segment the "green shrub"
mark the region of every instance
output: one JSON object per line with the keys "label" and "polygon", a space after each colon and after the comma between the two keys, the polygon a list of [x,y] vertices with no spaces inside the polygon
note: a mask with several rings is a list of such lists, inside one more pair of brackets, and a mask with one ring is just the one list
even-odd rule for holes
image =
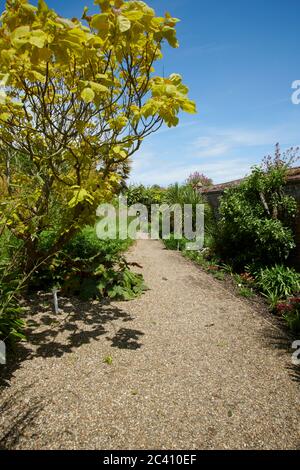
{"label": "green shrub", "polygon": [[[193,188],[190,184],[180,185],[177,183],[170,186],[166,191],[164,195],[163,202],[171,207],[175,205],[180,205],[183,209],[184,205],[191,205],[193,208],[193,214],[192,227],[195,232],[196,226],[196,209],[197,205],[203,205],[205,218],[204,217],[205,231],[205,236],[206,240],[210,240],[215,230],[215,221],[212,209],[199,192],[199,191]],[[175,231],[174,230],[174,221],[171,216],[171,232]]]}
{"label": "green shrub", "polygon": [[20,249],[22,245],[19,240],[12,236],[9,231],[5,230],[1,233],[0,242],[0,340],[5,341],[7,345],[12,345],[21,340],[25,339],[24,333],[25,323],[22,318],[23,310],[19,303],[19,295],[24,283],[19,268]]}
{"label": "green shrub", "polygon": [[221,218],[216,233],[216,249],[224,260],[232,263],[236,270],[240,270],[250,263],[260,263],[261,266],[282,263],[289,255],[295,244],[291,227],[297,208],[296,201],[291,197],[284,194],[284,187],[286,178],[287,166],[282,164],[271,166],[266,169],[257,167],[253,169],[252,174],[242,182],[239,186],[230,188],[226,190],[221,200],[220,211]]}
{"label": "green shrub", "polygon": [[[97,236],[95,228],[87,226],[70,240],[61,252],[56,255],[49,266],[43,267],[34,275],[30,285],[36,289],[48,289],[52,286],[59,286],[65,295],[75,295],[84,300],[101,297],[108,297],[123,300],[129,300],[141,294],[145,288],[142,276],[131,272],[123,254],[131,244],[131,240],[100,240]],[[40,248],[48,251],[53,239],[53,234],[46,232],[40,238]]]}
{"label": "green shrub", "polygon": [[262,293],[268,297],[273,303],[276,299],[280,300],[284,300],[300,291],[300,274],[293,269],[286,267],[282,265],[277,265],[270,268],[269,267],[262,269],[256,273],[254,273],[257,285]]}
{"label": "green shrub", "polygon": [[186,247],[186,244],[190,242],[190,241],[184,238],[183,238],[180,240],[175,239],[175,235],[173,234],[171,234],[169,239],[167,239],[163,240],[164,243],[166,248],[169,250],[178,251],[176,250],[183,251],[184,251]]}
{"label": "green shrub", "polygon": [[7,291],[7,286],[2,284],[0,287],[0,294],[1,298],[0,305],[0,340],[5,341],[6,343],[11,345],[17,342],[25,339],[24,331],[25,327],[25,323],[22,317],[23,311],[21,307],[19,306],[18,301],[13,295],[13,293],[3,296],[3,291]]}
{"label": "green shrub", "polygon": [[247,287],[243,287],[245,286],[241,287],[240,287],[238,292],[240,296],[245,297],[243,298],[248,298],[248,299],[253,297],[254,295],[253,290]]}
{"label": "green shrub", "polygon": [[6,265],[1,264],[0,269],[0,340],[5,341],[9,346],[21,340],[25,339],[24,333],[25,323],[22,318],[23,310],[20,305],[18,295],[22,286],[22,282],[15,273],[9,272]]}
{"label": "green shrub", "polygon": [[283,315],[283,317],[287,324],[290,330],[291,330],[294,332],[299,332],[300,330],[300,310],[298,309],[296,310],[287,312],[287,313]]}
{"label": "green shrub", "polygon": [[300,297],[293,297],[284,302],[276,305],[276,312],[281,315],[286,322],[289,328],[294,332],[300,332]]}
{"label": "green shrub", "polygon": [[165,190],[158,186],[146,187],[142,185],[136,186],[131,184],[128,188],[125,194],[127,198],[128,204],[129,207],[136,204],[141,204],[147,207],[148,213],[148,217],[149,223],[151,220],[151,205],[156,204],[161,205],[163,201],[164,195]]}

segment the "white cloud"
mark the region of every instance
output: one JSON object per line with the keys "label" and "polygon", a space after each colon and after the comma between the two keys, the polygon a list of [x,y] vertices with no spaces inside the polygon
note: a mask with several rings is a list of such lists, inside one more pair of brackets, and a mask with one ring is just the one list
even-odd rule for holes
{"label": "white cloud", "polygon": [[286,148],[292,145],[297,147],[298,141],[298,130],[296,126],[282,125],[281,127],[266,129],[218,128],[202,128],[201,136],[195,137],[199,131],[198,125],[193,131],[194,138],[190,139],[188,133],[186,139],[187,143],[174,132],[174,137],[165,142],[159,137],[157,142],[147,143],[145,147],[133,157],[133,167],[130,181],[135,183],[168,185],[172,183],[185,181],[192,172],[199,171],[212,178],[215,183],[221,183],[243,177],[250,172],[251,167],[262,159],[265,154],[273,152],[276,142],[282,142],[282,148]]}
{"label": "white cloud", "polygon": [[230,156],[235,151],[247,149],[254,147],[273,146],[278,142],[280,142],[284,145],[296,145],[298,141],[298,128],[296,132],[292,129],[287,129],[283,126],[280,127],[262,130],[254,129],[233,129],[207,128],[202,131],[203,135],[195,139],[193,143],[195,154],[198,158],[215,157],[223,157]]}
{"label": "white cloud", "polygon": [[194,160],[188,162],[165,160],[158,158],[156,154],[148,151],[138,155],[138,159],[134,161],[130,182],[135,183],[141,183],[146,185],[157,184],[164,186],[177,182],[184,182],[190,174],[196,171],[200,171],[212,178],[215,183],[219,183],[236,179],[243,177],[248,173],[251,166],[251,162],[244,159],[236,159],[207,162],[200,163]]}

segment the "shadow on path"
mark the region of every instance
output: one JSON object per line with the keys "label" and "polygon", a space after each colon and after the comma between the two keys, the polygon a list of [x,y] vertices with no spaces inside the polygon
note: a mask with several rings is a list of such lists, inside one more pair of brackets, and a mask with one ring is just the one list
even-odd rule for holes
{"label": "shadow on path", "polygon": [[9,450],[15,448],[19,442],[20,438],[27,432],[34,433],[34,425],[38,416],[43,409],[42,399],[31,399],[30,402],[25,402],[24,399],[30,386],[22,388],[17,392],[9,396],[0,406],[1,425],[0,434],[0,450]]}
{"label": "shadow on path", "polygon": [[[72,352],[79,347],[92,341],[99,341],[102,336],[109,334],[108,325],[115,321],[127,323],[135,319],[125,311],[108,301],[98,302],[83,302],[76,298],[69,299],[65,298],[60,298],[60,313],[56,316],[52,310],[51,295],[43,294],[33,299],[27,308],[27,320],[28,328],[26,333],[27,343],[18,345],[17,350],[9,356],[8,365],[0,367],[0,386],[10,386],[10,380],[14,373],[21,365],[24,360],[29,360],[35,357],[61,357]],[[137,341],[144,333],[127,328],[121,328],[110,341],[112,347],[123,349],[138,350],[142,345]]]}
{"label": "shadow on path", "polygon": [[285,356],[290,354],[290,364],[286,368],[292,380],[298,382],[300,385],[300,365],[293,365],[292,360],[292,355],[295,351],[295,349],[292,349],[292,345],[295,340],[300,339],[292,335],[288,329],[284,326],[280,324],[281,326],[275,329],[270,327],[266,327],[262,332],[262,336],[263,344],[265,348],[271,348],[280,352]]}

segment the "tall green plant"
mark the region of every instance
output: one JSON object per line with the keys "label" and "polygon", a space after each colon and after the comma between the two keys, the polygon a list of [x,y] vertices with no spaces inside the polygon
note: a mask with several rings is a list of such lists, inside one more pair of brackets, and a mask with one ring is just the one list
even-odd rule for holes
{"label": "tall green plant", "polygon": [[227,189],[222,198],[220,208],[221,219],[219,223],[217,234],[217,249],[223,258],[232,262],[236,268],[241,268],[250,263],[258,263],[265,265],[284,262],[295,245],[292,229],[293,222],[297,209],[297,204],[294,198],[284,192],[288,168],[290,163],[280,159],[277,148],[275,157],[272,161],[268,158],[261,167],[254,167],[250,176],[243,181],[239,186]]}
{"label": "tall green plant", "polygon": [[173,185],[169,186],[164,196],[163,201],[169,205],[172,206],[179,204],[182,208],[185,205],[193,205],[193,221],[195,224],[196,216],[196,207],[201,204],[204,205],[205,213],[205,232],[207,237],[212,233],[214,226],[214,220],[213,213],[209,205],[207,204],[198,190],[193,188],[190,184],[186,184],[182,185],[176,183]]}
{"label": "tall green plant", "polygon": [[19,273],[17,268],[18,264],[18,252],[10,259],[5,256],[8,253],[3,251],[0,261],[0,340],[4,341],[8,344],[12,345],[18,341],[25,339],[24,333],[25,323],[22,318],[23,310],[19,302],[19,295],[24,285],[24,277]]}

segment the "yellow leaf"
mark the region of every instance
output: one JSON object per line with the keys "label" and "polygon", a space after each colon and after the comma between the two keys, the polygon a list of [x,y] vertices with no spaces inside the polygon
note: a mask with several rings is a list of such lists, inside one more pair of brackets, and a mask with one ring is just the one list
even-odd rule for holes
{"label": "yellow leaf", "polygon": [[122,15],[119,15],[117,19],[118,25],[121,32],[125,32],[127,31],[131,28],[131,24],[130,20],[126,17]]}
{"label": "yellow leaf", "polygon": [[101,84],[94,82],[90,82],[90,86],[94,92],[98,94],[99,93],[106,93],[110,90],[107,87]]}
{"label": "yellow leaf", "polygon": [[89,103],[93,101],[95,97],[95,95],[94,91],[90,88],[85,88],[81,93],[81,98],[87,103]]}
{"label": "yellow leaf", "polygon": [[125,12],[124,11],[124,15],[131,21],[136,21],[141,19],[144,15],[143,11],[137,10],[130,10]]}
{"label": "yellow leaf", "polygon": [[5,122],[9,120],[11,116],[11,114],[9,113],[1,113],[0,116],[0,121],[4,121]]}
{"label": "yellow leaf", "polygon": [[27,25],[25,26],[21,26],[17,28],[12,32],[11,37],[12,41],[15,39],[19,39],[23,37],[27,36],[30,31],[30,27]]}
{"label": "yellow leaf", "polygon": [[192,114],[196,114],[197,112],[197,110],[195,102],[188,100],[186,100],[182,105],[182,110],[188,113]]}
{"label": "yellow leaf", "polygon": [[43,48],[47,39],[47,35],[41,30],[36,30],[32,32],[29,38],[29,43],[39,48]]}
{"label": "yellow leaf", "polygon": [[108,22],[108,14],[104,13],[102,14],[97,14],[92,17],[91,24],[92,28],[98,29],[99,31],[102,30],[108,30],[109,25]]}

